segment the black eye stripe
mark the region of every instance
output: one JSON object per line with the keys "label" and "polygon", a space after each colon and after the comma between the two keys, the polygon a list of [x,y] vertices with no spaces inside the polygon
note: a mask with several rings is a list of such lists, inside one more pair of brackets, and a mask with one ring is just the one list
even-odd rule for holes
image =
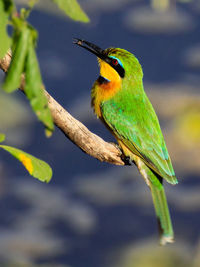
{"label": "black eye stripe", "polygon": [[119,64],[113,68],[117,71],[121,78],[124,78],[125,74],[125,71],[123,67]]}

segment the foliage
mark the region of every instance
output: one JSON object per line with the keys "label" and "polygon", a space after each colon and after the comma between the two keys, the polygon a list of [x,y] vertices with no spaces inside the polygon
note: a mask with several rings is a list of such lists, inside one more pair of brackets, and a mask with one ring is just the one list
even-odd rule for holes
{"label": "foliage", "polygon": [[0,58],[2,58],[5,54],[9,48],[11,44],[11,39],[8,35],[6,31],[6,27],[8,22],[8,18],[13,8],[12,2],[10,1],[5,1],[1,0],[0,3],[0,18],[1,16],[0,23],[0,34],[1,38],[0,47]]}
{"label": "foliage", "polygon": [[[8,152],[12,155],[22,163],[29,173],[29,174],[43,182],[49,182],[52,176],[52,170],[50,166],[45,162],[19,149],[17,149],[13,147],[5,145],[0,145],[0,149],[1,148]],[[1,134],[0,135],[0,142],[4,141],[5,137],[5,135]]]}
{"label": "foliage", "polygon": [[67,16],[68,15],[71,19],[78,21],[87,22],[89,22],[89,18],[88,17],[82,10],[80,6],[76,0],[53,0],[53,2],[55,2],[61,10],[63,10]]}
{"label": "foliage", "polygon": [[[37,44],[38,35],[36,30],[27,20],[34,6],[40,0],[28,0],[28,8],[23,8],[18,12],[15,4],[13,0],[0,0],[0,34],[1,38],[0,47],[0,59],[3,58],[10,47],[12,52],[12,59],[4,82],[2,87],[7,93],[11,93],[19,88],[23,77],[24,77],[24,91],[29,101],[31,106],[37,117],[44,125],[46,129],[46,133],[49,137],[54,129],[53,121],[43,89],[43,84],[38,61],[35,49]],[[22,162],[30,174],[42,181],[49,181],[52,173],[50,167],[44,162],[31,156],[28,154],[15,148],[0,145],[0,147],[12,154],[15,157]],[[88,22],[89,19],[76,0],[51,0],[73,20],[84,22]],[[9,24],[12,28],[12,36],[10,37],[7,32],[7,27]],[[34,168],[30,168],[31,165],[25,165],[29,160]],[[1,133],[0,136],[0,141],[3,141],[4,137]]]}

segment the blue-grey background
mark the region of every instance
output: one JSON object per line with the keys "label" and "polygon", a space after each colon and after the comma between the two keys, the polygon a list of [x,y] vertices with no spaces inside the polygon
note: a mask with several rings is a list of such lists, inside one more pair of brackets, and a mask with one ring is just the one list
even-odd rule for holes
{"label": "blue-grey background", "polygon": [[[0,92],[0,131],[6,133],[8,144],[18,147],[48,162],[53,169],[54,174],[50,184],[44,184],[29,176],[22,166],[5,151],[0,152],[0,266],[53,266],[88,267],[107,267],[200,266],[200,128],[200,16],[200,1],[171,1],[171,6],[167,6],[169,1],[109,0],[105,1],[83,0],[81,4],[92,21],[88,24],[78,23],[59,15],[54,7],[49,6],[48,1],[40,1],[43,5],[31,13],[30,21],[39,32],[39,41],[37,51],[44,83],[48,91],[58,102],[92,131],[108,141],[115,141],[111,135],[92,113],[90,106],[90,90],[93,82],[98,76],[98,66],[95,57],[84,50],[72,44],[72,38],[76,37],[90,41],[103,48],[112,46],[124,48],[135,54],[143,67],[145,89],[153,104],[158,115],[179,182],[177,186],[165,185],[174,227],[176,243],[161,248],[158,244],[158,237],[156,220],[149,190],[134,166],[119,167],[100,162],[85,154],[73,144],[57,129],[51,138],[45,138],[43,126],[37,121],[24,96],[20,92],[10,95]],[[164,4],[159,7],[159,1]]]}

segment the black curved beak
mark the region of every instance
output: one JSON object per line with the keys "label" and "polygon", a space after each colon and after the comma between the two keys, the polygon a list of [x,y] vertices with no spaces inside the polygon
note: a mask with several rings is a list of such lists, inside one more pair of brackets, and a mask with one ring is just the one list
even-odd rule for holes
{"label": "black curved beak", "polygon": [[114,65],[112,63],[112,58],[108,56],[106,52],[104,50],[97,46],[87,41],[76,38],[74,38],[74,42],[73,43],[78,45],[84,48],[94,54],[99,58],[106,62],[107,63],[113,68],[117,71],[121,78],[124,78],[125,74],[125,70],[124,69],[120,64]]}
{"label": "black curved beak", "polygon": [[108,63],[110,63],[110,58],[105,54],[104,50],[94,44],[91,43],[87,41],[76,38],[75,37],[73,43],[78,45],[84,48],[94,54],[99,58],[107,62]]}

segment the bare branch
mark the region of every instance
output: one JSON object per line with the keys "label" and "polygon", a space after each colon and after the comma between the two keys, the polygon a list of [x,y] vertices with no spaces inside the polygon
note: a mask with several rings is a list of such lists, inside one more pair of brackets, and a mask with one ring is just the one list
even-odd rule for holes
{"label": "bare branch", "polygon": [[[103,161],[118,165],[123,165],[125,164],[121,157],[122,153],[118,147],[113,144],[104,141],[103,139],[89,131],[83,124],[74,118],[44,89],[45,95],[47,96],[49,108],[51,112],[53,119],[55,125],[75,144],[86,153],[101,161]],[[4,58],[0,60],[0,68],[6,73],[10,65],[11,57],[11,52],[9,51]],[[20,89],[23,90],[24,84],[24,78],[23,76]]]}

